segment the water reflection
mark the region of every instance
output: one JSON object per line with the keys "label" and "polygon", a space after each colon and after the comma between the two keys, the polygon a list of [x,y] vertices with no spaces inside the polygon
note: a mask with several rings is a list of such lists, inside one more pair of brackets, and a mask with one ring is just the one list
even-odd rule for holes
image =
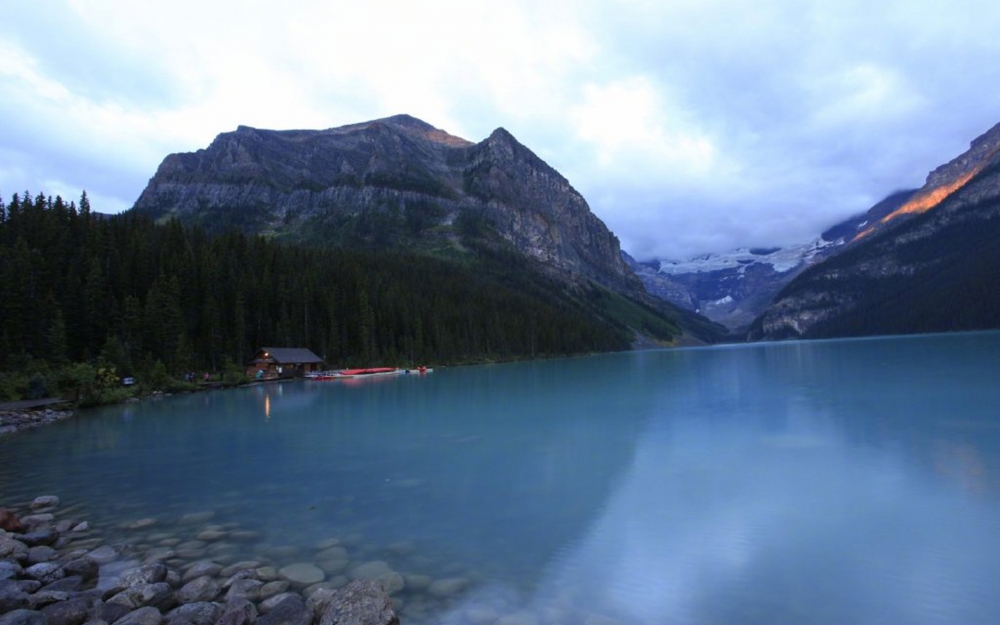
{"label": "water reflection", "polygon": [[[118,407],[0,442],[0,485],[12,496],[49,493],[96,503],[92,520],[128,521],[140,514],[166,519],[211,509],[217,522],[237,522],[260,538],[250,548],[276,557],[308,559],[318,538],[343,537],[356,561],[383,559],[404,573],[468,580],[467,592],[442,614],[422,613],[428,622],[491,623],[504,614],[541,623],[798,623],[987,623],[1000,609],[991,587],[1000,579],[999,390],[992,384],[1000,370],[1000,334],[908,339],[745,346],[611,355],[593,358],[442,370],[425,377],[400,376],[378,384],[305,383],[275,384]],[[404,589],[399,602],[412,608],[425,598]],[[421,622],[414,611],[403,622]]]}
{"label": "water reflection", "polygon": [[[928,346],[902,343],[768,345],[757,349],[663,355],[684,362],[683,381],[698,380],[681,388],[665,380],[657,422],[638,440],[632,467],[580,541],[551,564],[545,579],[526,606],[541,615],[554,606],[573,605],[593,614],[631,623],[952,623],[987,622],[1000,613],[1000,601],[991,590],[1000,576],[999,518],[995,485],[988,499],[968,499],[968,488],[982,495],[990,488],[985,457],[997,458],[997,435],[956,442],[941,439],[940,419],[991,414],[1000,406],[1000,394],[979,384],[1000,371],[995,356],[956,363],[963,373],[947,372],[913,355]],[[949,479],[928,481],[927,468]],[[975,419],[979,433],[989,424]]]}

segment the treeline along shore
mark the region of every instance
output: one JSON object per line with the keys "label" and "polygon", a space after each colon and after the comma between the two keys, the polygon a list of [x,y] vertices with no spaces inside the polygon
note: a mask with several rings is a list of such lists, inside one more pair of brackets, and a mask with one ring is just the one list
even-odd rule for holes
{"label": "treeline along shore", "polygon": [[391,249],[303,248],[232,230],[211,237],[197,227],[187,228],[172,220],[160,224],[133,212],[110,216],[93,212],[85,192],[78,203],[26,192],[0,204],[0,401],[33,396],[56,396],[75,388],[92,397],[115,391],[124,375],[161,389],[187,371],[238,372],[254,350],[263,345],[306,346],[338,366],[438,364],[508,360],[627,349],[632,335],[627,328],[585,312],[586,294],[568,292],[530,267],[525,258],[484,241],[484,225],[473,218],[457,231],[471,233],[463,242],[468,254],[459,262]]}

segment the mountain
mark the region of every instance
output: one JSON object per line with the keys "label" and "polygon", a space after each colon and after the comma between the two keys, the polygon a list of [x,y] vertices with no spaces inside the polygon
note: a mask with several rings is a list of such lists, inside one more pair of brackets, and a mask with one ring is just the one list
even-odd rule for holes
{"label": "mountain", "polygon": [[782,248],[742,248],[728,252],[701,255],[685,261],[661,260],[656,259],[643,263],[632,261],[631,265],[650,293],[725,326],[734,334],[740,334],[764,310],[781,288],[804,268],[835,252],[844,241],[818,238],[810,243]]}
{"label": "mountain", "polygon": [[221,133],[206,149],[166,157],[132,209],[158,220],[174,218],[212,233],[234,228],[292,243],[326,247],[408,250],[465,263],[475,249],[507,250],[527,258],[537,270],[565,285],[581,302],[639,330],[650,321],[646,314],[678,320],[694,335],[706,341],[721,335],[721,328],[649,297],[639,279],[622,258],[619,242],[566,179],[501,127],[480,143],[469,142],[405,114],[326,130],[263,130],[241,126],[234,132]]}
{"label": "mountain", "polygon": [[901,208],[914,196],[916,190],[896,191],[865,212],[830,227],[819,237],[807,243],[785,247],[743,248],[721,253],[704,254],[683,261],[659,259],[639,263],[626,255],[626,261],[639,276],[648,292],[680,307],[702,315],[728,328],[731,334],[741,335],[770,304],[776,295],[803,270],[844,250],[846,245]]}
{"label": "mountain", "polygon": [[585,278],[618,292],[641,293],[641,284],[620,257],[619,242],[566,179],[500,127],[481,143],[470,143],[405,114],[388,118],[326,130],[263,130],[241,126],[234,132],[221,133],[207,149],[167,156],[135,204],[134,210],[156,217],[174,216],[184,223],[199,224],[210,232],[235,226],[247,232],[263,233],[289,241],[420,248],[444,254],[462,249],[453,229],[456,218],[473,216],[484,221],[504,240],[553,274],[565,279]]}
{"label": "mountain", "polygon": [[779,294],[766,311],[752,324],[749,339],[775,339],[910,333],[995,328],[1000,326],[1000,292],[995,287],[1000,270],[1000,123],[972,142],[968,151],[928,174],[924,187],[881,208],[881,215],[856,223],[854,234],[842,252],[801,272]]}

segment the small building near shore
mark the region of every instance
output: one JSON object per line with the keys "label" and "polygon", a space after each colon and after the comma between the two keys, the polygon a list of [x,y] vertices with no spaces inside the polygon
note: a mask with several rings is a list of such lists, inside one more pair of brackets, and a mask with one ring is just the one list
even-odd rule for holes
{"label": "small building near shore", "polygon": [[324,360],[308,349],[304,348],[261,347],[247,363],[248,374],[258,377],[295,377],[308,372],[323,370]]}

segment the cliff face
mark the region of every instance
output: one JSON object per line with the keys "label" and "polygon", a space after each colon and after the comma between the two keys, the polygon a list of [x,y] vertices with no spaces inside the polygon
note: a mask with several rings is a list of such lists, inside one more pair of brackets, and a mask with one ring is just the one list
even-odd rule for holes
{"label": "cliff face", "polygon": [[971,143],[970,151],[931,172],[924,187],[879,219],[865,226],[841,253],[806,270],[784,288],[769,308],[754,322],[749,339],[768,339],[883,334],[976,329],[1000,327],[1000,298],[994,285],[1000,272],[1000,124]]}
{"label": "cliff face", "polygon": [[621,259],[619,241],[591,211],[585,200],[562,176],[501,128],[476,145],[414,118],[404,115],[326,130],[271,131],[244,127],[218,136],[206,150],[167,156],[133,208],[157,218],[173,216],[187,223],[196,223],[211,231],[231,227],[274,236],[320,243],[323,236],[336,242],[348,232],[362,241],[426,248],[456,246],[455,220],[472,215],[489,223],[496,234],[540,265],[544,270],[563,279],[588,279],[619,292],[641,293],[641,282]]}

